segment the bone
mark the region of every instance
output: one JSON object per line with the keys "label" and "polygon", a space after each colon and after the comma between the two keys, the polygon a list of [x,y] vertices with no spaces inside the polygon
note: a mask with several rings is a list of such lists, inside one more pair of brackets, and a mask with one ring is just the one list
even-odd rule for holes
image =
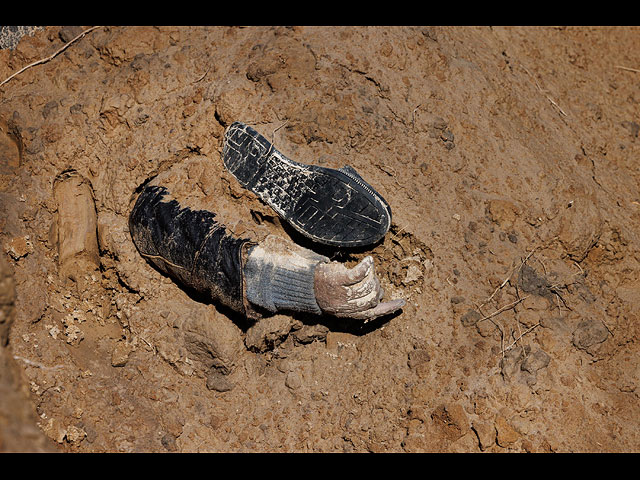
{"label": "bone", "polygon": [[67,171],[59,175],[54,183],[54,197],[57,203],[57,242],[58,246],[60,274],[77,281],[79,275],[90,273],[97,269],[99,265],[99,252],[97,238],[97,218],[92,188],[90,182],[75,171]]}

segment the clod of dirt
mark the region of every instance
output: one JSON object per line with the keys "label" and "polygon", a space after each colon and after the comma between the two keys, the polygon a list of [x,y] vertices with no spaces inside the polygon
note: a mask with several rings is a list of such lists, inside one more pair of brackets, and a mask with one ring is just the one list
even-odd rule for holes
{"label": "clod of dirt", "polygon": [[409,368],[414,369],[425,363],[430,361],[431,357],[429,353],[426,349],[416,349],[408,353],[408,360],[407,365],[408,363]]}
{"label": "clod of dirt", "polygon": [[547,353],[539,349],[534,352],[528,355],[523,361],[521,367],[522,370],[534,374],[539,370],[548,366],[550,361],[550,357]]}
{"label": "clod of dirt", "polygon": [[496,440],[496,429],[494,425],[486,422],[478,421],[474,421],[472,427],[477,436],[480,449],[484,451],[494,445]]}
{"label": "clod of dirt", "polygon": [[134,349],[130,344],[123,340],[121,340],[116,343],[112,352],[111,363],[112,367],[122,367],[126,365],[129,359],[130,355]]}
{"label": "clod of dirt", "polygon": [[382,244],[374,250],[373,256],[377,265],[390,265],[387,275],[390,284],[402,288],[404,298],[410,297],[412,293],[421,293],[426,269],[433,259],[433,254],[430,248],[414,236],[400,228],[396,224],[392,224],[390,229]]}
{"label": "clod of dirt", "polygon": [[223,374],[216,369],[212,369],[207,378],[206,383],[206,387],[210,390],[214,390],[219,392],[223,392],[230,391],[233,387],[233,383]]}
{"label": "clod of dirt", "polygon": [[565,319],[560,317],[554,316],[543,316],[540,321],[542,327],[551,329],[556,335],[566,334],[570,333],[570,329]]}
{"label": "clod of dirt", "polygon": [[537,372],[542,369],[547,367],[550,361],[550,357],[547,353],[540,349],[533,350],[528,344],[524,346],[518,346],[506,352],[500,363],[501,373],[504,379],[508,381],[519,381],[527,385],[532,386],[537,383]]}
{"label": "clod of dirt", "polygon": [[302,385],[302,381],[299,374],[294,371],[292,371],[287,373],[287,375],[285,379],[285,384],[289,389],[294,390],[299,389]]}
{"label": "clod of dirt", "polygon": [[502,376],[508,380],[512,379],[515,375],[521,371],[521,363],[529,353],[532,347],[528,346],[519,346],[515,347],[506,352],[502,359],[500,361],[500,367]]}
{"label": "clod of dirt", "polygon": [[6,253],[14,260],[18,260],[24,257],[33,252],[33,245],[28,235],[24,236],[16,237],[8,241],[5,247]]}
{"label": "clod of dirt", "polygon": [[504,447],[508,447],[517,442],[521,437],[521,436],[509,423],[504,417],[500,415],[496,418],[495,422],[496,438],[496,442],[499,446]]}
{"label": "clod of dirt", "polygon": [[161,438],[161,443],[165,448],[168,452],[176,452],[178,449],[176,442],[176,437],[170,434],[166,434]]}
{"label": "clod of dirt", "polygon": [[487,202],[486,211],[487,214],[490,219],[504,230],[511,230],[522,213],[522,209],[512,202],[507,200],[496,199]]}
{"label": "clod of dirt", "polygon": [[286,339],[294,324],[292,318],[284,315],[276,315],[264,318],[259,320],[252,326],[248,329],[245,338],[245,344],[248,349],[255,352],[264,352],[272,349],[280,344]]}
{"label": "clod of dirt", "polygon": [[590,251],[597,243],[603,232],[604,222],[599,206],[590,195],[580,192],[580,196],[572,204],[571,208],[567,209],[562,218],[558,234],[558,238],[565,249],[568,257],[577,262],[581,262],[588,255]]}
{"label": "clod of dirt", "polygon": [[469,309],[461,318],[462,325],[466,327],[475,325],[479,321],[484,317],[480,313],[473,309]]}
{"label": "clod of dirt", "polygon": [[317,324],[311,325],[304,325],[299,329],[294,330],[292,334],[293,339],[295,343],[300,344],[308,344],[314,341],[325,341],[327,334],[329,330],[325,325]]}
{"label": "clod of dirt", "polygon": [[524,292],[535,295],[547,298],[553,298],[553,293],[551,289],[552,285],[550,281],[545,277],[537,274],[536,270],[528,265],[524,264],[520,270],[518,278],[518,285]]}
{"label": "clod of dirt", "polygon": [[234,370],[240,352],[241,344],[237,327],[226,319],[214,316],[210,309],[205,309],[204,315],[196,310],[182,320],[181,328],[184,332],[184,344],[189,355],[188,359],[202,370],[206,371],[211,368],[215,368],[225,374],[230,374]]}
{"label": "clod of dirt", "polygon": [[443,431],[443,433],[449,440],[454,441],[461,437],[468,432],[470,426],[468,417],[463,408],[460,404],[455,403],[448,405],[441,405],[436,408],[432,414],[431,417],[436,425]]}
{"label": "clod of dirt", "polygon": [[70,345],[77,345],[84,339],[85,335],[83,331],[79,326],[79,325],[84,319],[78,316],[76,311],[62,318],[62,324],[64,328],[63,332],[66,338],[66,342]]}
{"label": "clod of dirt", "polygon": [[587,319],[580,322],[574,332],[572,342],[578,348],[582,350],[586,350],[593,346],[604,342],[609,337],[609,332],[603,322],[595,319]]}

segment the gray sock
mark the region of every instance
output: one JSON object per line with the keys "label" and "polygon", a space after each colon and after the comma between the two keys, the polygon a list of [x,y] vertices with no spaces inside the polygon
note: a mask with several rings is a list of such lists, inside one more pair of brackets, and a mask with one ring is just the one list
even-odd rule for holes
{"label": "gray sock", "polygon": [[309,250],[289,244],[277,237],[268,237],[266,241],[254,247],[250,250],[244,269],[247,299],[252,303],[275,313],[280,310],[288,310],[313,313],[318,314],[322,313],[315,299],[314,284],[315,267],[320,263],[328,261],[328,258],[317,254]]}

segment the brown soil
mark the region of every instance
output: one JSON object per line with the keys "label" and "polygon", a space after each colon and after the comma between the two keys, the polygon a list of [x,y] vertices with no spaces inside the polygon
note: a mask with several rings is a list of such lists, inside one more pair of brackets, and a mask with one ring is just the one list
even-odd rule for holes
{"label": "brown soil", "polygon": [[[81,452],[512,452],[630,452],[640,450],[640,348],[640,203],[639,130],[640,32],[638,28],[341,27],[267,28],[100,27],[50,60],[28,69],[0,87],[0,341],[0,401],[0,449]],[[398,316],[365,324],[304,316],[277,315],[252,325],[216,305],[193,298],[139,257],[127,231],[127,218],[133,191],[155,173],[185,164],[185,184],[215,206],[218,198],[232,199],[257,222],[285,236],[291,234],[269,209],[231,182],[221,168],[222,132],[234,119],[253,124],[284,153],[300,162],[356,168],[391,203],[395,222],[382,244],[340,258],[350,262],[372,253],[388,297],[404,297],[408,304]],[[0,79],[54,52],[80,31],[75,27],[48,27],[22,40],[15,50],[0,50]],[[190,164],[194,156],[210,161]]]}

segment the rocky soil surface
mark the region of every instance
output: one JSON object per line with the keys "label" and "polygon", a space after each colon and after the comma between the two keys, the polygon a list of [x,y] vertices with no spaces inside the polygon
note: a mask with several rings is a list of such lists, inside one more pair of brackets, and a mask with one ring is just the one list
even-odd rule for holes
{"label": "rocky soil surface", "polygon": [[[0,86],[0,451],[126,452],[631,452],[640,450],[640,161],[640,28],[534,27],[148,27],[97,27],[53,57],[25,70]],[[384,240],[373,248],[331,254],[348,263],[373,254],[387,296],[407,299],[402,313],[366,324],[305,315],[276,315],[252,324],[214,304],[194,298],[138,256],[128,231],[127,219],[135,189],[156,173],[183,165],[184,185],[213,209],[238,208],[239,218],[302,242],[266,207],[225,173],[220,157],[224,128],[237,119],[253,125],[287,155],[299,162],[337,167],[350,164],[391,203],[394,224]],[[88,27],[45,27],[0,52],[0,81],[31,63],[50,56]]]}

